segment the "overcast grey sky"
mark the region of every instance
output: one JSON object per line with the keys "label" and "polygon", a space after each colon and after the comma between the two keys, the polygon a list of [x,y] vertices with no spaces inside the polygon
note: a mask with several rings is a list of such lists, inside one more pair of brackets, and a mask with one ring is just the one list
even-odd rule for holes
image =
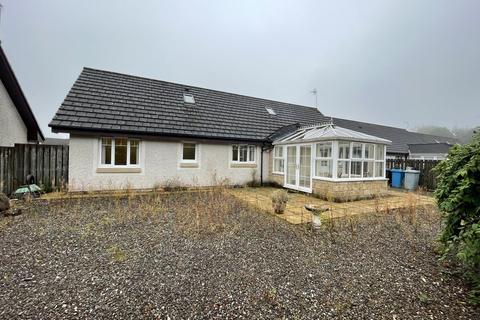
{"label": "overcast grey sky", "polygon": [[357,120],[411,128],[423,125],[471,126],[480,124],[480,1],[444,0],[352,1],[211,1],[130,1],[0,0],[3,5],[0,27],[0,40],[25,94],[45,134],[52,137],[48,123],[84,66],[125,73],[305,105],[314,105],[314,97],[308,92],[317,87],[319,108],[324,114]]}

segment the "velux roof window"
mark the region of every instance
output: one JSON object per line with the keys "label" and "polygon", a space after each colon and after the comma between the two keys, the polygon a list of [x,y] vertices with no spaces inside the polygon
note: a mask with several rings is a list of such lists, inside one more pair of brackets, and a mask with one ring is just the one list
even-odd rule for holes
{"label": "velux roof window", "polygon": [[193,95],[189,93],[185,93],[183,94],[184,102],[187,103],[193,103],[191,104],[195,103],[195,100]]}
{"label": "velux roof window", "polygon": [[276,115],[275,111],[271,108],[269,107],[265,107],[265,108],[270,115]]}

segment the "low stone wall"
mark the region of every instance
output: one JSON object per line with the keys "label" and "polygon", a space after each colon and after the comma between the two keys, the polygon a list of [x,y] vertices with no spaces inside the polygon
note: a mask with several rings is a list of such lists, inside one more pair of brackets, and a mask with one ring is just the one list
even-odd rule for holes
{"label": "low stone wall", "polygon": [[387,179],[383,180],[365,181],[329,181],[314,179],[312,181],[312,192],[317,196],[323,199],[338,202],[344,202],[371,198],[383,195],[387,193]]}
{"label": "low stone wall", "polygon": [[271,173],[269,176],[269,181],[270,183],[274,183],[279,185],[282,186],[284,185],[284,175],[282,174],[277,174]]}

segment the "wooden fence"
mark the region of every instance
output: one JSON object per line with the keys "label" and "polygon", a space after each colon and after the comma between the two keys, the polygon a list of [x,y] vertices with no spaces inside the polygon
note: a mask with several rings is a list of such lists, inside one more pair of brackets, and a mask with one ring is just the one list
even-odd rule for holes
{"label": "wooden fence", "polygon": [[421,186],[428,190],[434,190],[436,187],[436,174],[432,170],[441,160],[431,160],[409,159],[386,159],[386,168],[388,169],[397,168],[402,169],[406,169],[406,167],[411,167],[416,170],[420,170],[419,182],[419,186]]}
{"label": "wooden fence", "polygon": [[41,186],[47,191],[56,190],[60,189],[66,186],[68,181],[68,145],[18,144],[13,147],[0,147],[0,192],[8,194],[12,193],[19,186],[25,184],[27,176],[31,174],[35,177],[36,183]]}

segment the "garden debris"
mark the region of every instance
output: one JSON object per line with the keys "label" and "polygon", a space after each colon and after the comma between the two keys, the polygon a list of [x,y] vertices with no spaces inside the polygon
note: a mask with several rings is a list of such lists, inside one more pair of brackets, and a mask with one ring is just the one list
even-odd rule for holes
{"label": "garden debris", "polygon": [[12,198],[17,199],[37,198],[41,196],[42,190],[40,187],[35,184],[31,184],[27,185],[23,185],[18,188],[13,192],[12,197]]}

